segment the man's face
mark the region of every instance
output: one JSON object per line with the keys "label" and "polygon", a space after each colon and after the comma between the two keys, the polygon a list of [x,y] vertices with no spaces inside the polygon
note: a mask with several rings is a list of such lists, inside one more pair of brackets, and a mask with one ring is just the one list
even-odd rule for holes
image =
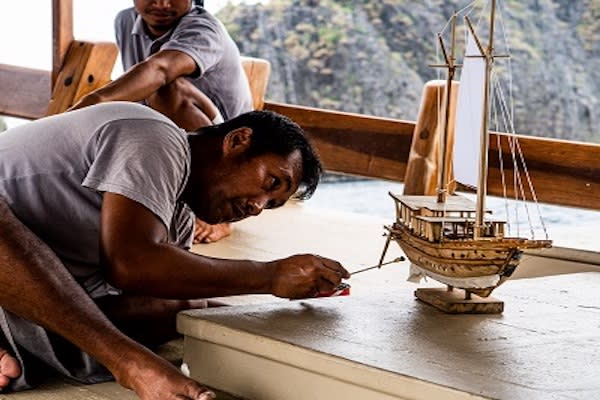
{"label": "man's face", "polygon": [[140,14],[152,36],[159,36],[165,33],[174,26],[177,21],[190,10],[191,4],[191,0],[134,0],[134,6],[138,14]]}
{"label": "man's face", "polygon": [[302,172],[302,158],[298,150],[286,157],[269,153],[249,159],[242,157],[225,160],[222,165],[214,169],[204,187],[208,189],[201,193],[197,193],[194,200],[190,205],[200,218],[210,223],[233,222],[258,214],[264,209],[280,207],[298,190]]}

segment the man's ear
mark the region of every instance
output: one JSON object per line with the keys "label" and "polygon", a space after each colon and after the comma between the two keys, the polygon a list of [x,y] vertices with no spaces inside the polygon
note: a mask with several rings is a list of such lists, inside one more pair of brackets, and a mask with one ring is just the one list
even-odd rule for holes
{"label": "man's ear", "polygon": [[252,133],[252,129],[245,127],[241,127],[227,133],[223,140],[223,156],[233,155],[237,155],[242,154],[249,148],[251,141]]}

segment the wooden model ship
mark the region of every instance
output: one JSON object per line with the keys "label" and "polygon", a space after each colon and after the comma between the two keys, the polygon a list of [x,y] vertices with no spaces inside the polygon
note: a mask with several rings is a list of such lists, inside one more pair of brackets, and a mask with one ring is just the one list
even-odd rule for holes
{"label": "wooden model ship", "polygon": [[[542,240],[510,236],[507,232],[507,221],[500,219],[494,219],[485,207],[488,164],[489,130],[491,111],[499,112],[491,107],[492,88],[500,89],[493,80],[492,65],[498,56],[494,54],[494,29],[496,2],[492,0],[488,30],[489,38],[487,48],[483,46],[469,18],[465,16],[466,28],[466,43],[455,120],[454,176],[457,182],[468,187],[476,187],[477,195],[475,202],[461,196],[449,194],[449,168],[446,164],[448,136],[453,119],[449,115],[453,77],[457,65],[454,58],[455,46],[455,26],[456,14],[451,18],[452,40],[450,52],[446,51],[442,34],[438,34],[444,65],[448,72],[443,107],[443,134],[440,143],[437,192],[435,196],[390,194],[396,205],[396,221],[386,228],[389,232],[384,255],[390,240],[397,241],[411,263],[411,275],[429,277],[447,285],[449,289],[418,289],[416,296],[447,312],[502,312],[502,302],[499,307],[493,306],[492,302],[483,300],[478,303],[489,306],[477,307],[478,299],[471,299],[471,293],[485,298],[511,275],[518,265],[523,250],[550,247],[551,243],[547,236]],[[513,155],[514,165],[524,160],[521,154]],[[514,179],[522,186],[525,179],[517,175]],[[464,299],[462,292],[452,292],[453,288],[464,289]],[[515,144],[513,148],[517,154],[521,149]],[[508,111],[505,103],[499,110]],[[528,173],[526,182],[531,183]]]}

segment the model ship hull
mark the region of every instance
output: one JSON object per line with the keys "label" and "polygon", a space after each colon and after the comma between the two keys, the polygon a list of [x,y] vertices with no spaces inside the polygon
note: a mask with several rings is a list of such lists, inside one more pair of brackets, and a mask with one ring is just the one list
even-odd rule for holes
{"label": "model ship hull", "polygon": [[494,238],[446,240],[442,242],[431,242],[414,235],[408,227],[398,222],[389,228],[390,238],[398,243],[412,264],[414,273],[428,276],[435,280],[453,287],[460,288],[486,298],[494,289],[511,276],[518,265],[523,249],[529,249],[550,247],[552,241],[546,240],[533,240],[518,238]]}

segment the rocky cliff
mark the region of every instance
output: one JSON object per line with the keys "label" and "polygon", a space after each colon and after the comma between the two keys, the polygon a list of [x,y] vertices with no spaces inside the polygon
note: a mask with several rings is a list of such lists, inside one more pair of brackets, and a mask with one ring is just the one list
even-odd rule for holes
{"label": "rocky cliff", "polygon": [[[269,100],[382,116],[415,120],[417,114],[423,82],[438,77],[436,70],[429,66],[435,59],[434,35],[446,22],[452,13],[469,3],[463,0],[272,0],[264,4],[228,6],[218,14],[237,42],[242,54],[269,59],[273,68],[267,95]],[[501,17],[509,37],[514,87],[516,129],[520,133],[565,139],[600,142],[600,0],[504,0]]]}

